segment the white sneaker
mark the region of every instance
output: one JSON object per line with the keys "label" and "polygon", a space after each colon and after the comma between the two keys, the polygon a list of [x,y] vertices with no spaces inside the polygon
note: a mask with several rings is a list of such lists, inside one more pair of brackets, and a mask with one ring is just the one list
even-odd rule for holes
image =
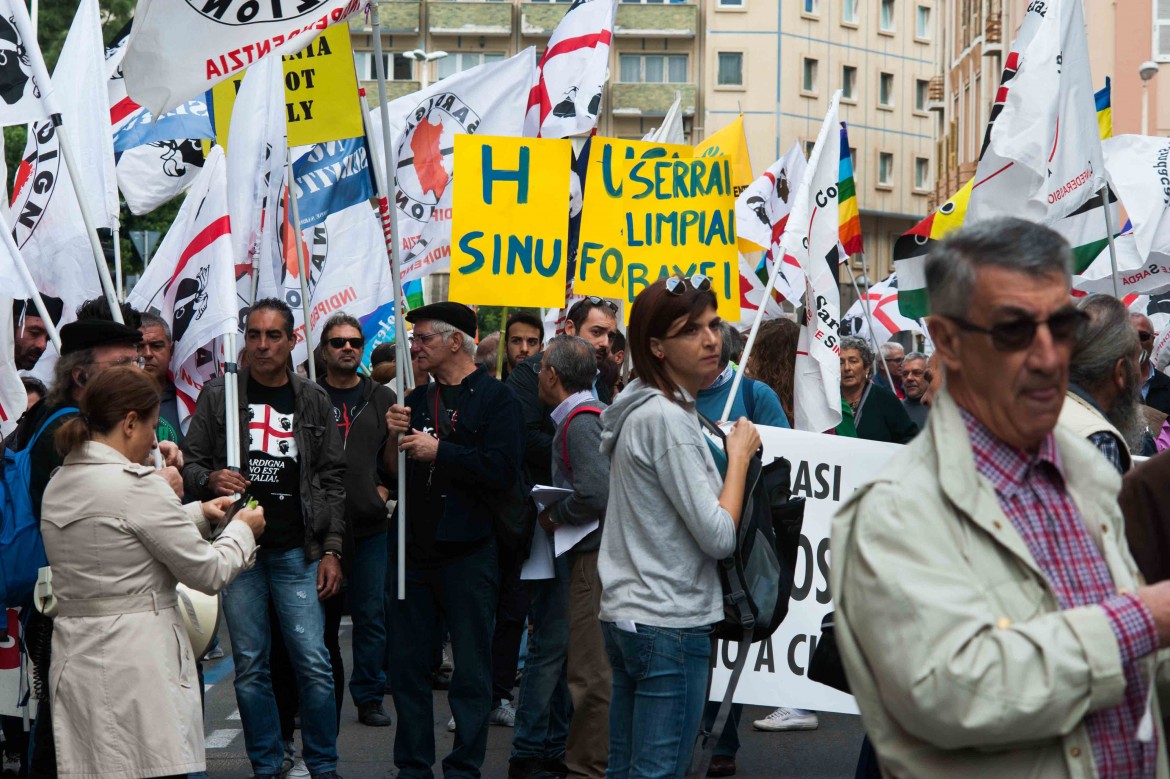
{"label": "white sneaker", "polygon": [[815,712],[801,709],[780,707],[776,709],[763,719],[754,721],[752,726],[757,730],[774,732],[800,730],[813,730],[818,728],[819,722]]}
{"label": "white sneaker", "polygon": [[501,699],[498,706],[491,711],[489,715],[489,724],[507,727],[515,727],[516,710],[512,702],[505,699]]}
{"label": "white sneaker", "polygon": [[302,757],[298,756],[295,761],[293,766],[286,776],[289,779],[310,779],[311,774]]}
{"label": "white sneaker", "polygon": [[222,646],[218,645],[213,647],[205,654],[204,659],[209,661],[221,659],[225,656],[225,652]]}
{"label": "white sneaker", "polygon": [[447,728],[449,732],[455,732],[456,728],[456,724],[453,715],[448,722]]}
{"label": "white sneaker", "polygon": [[439,670],[443,673],[453,673],[453,662],[446,646],[443,646],[441,653],[441,662]]}

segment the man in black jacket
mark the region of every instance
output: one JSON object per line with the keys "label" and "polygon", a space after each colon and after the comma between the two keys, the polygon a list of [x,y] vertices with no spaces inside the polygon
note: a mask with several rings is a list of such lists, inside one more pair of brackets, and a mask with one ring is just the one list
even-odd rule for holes
{"label": "man in black jacket", "polygon": [[[396,456],[395,446],[387,446],[386,411],[397,401],[393,391],[358,373],[366,343],[358,319],[341,312],[327,320],[321,334],[321,354],[327,374],[317,380],[330,396],[345,454],[346,525],[352,541],[347,570],[348,596],[353,625],[353,663],[349,689],[363,725],[382,728],[393,724],[381,705],[385,687],[386,622],[383,596],[386,576],[389,485],[391,481],[388,460]],[[327,612],[332,604],[340,615],[340,595],[326,604]],[[336,644],[336,632],[326,640]]]}
{"label": "man in black jacket", "polygon": [[392,406],[386,417],[392,435],[402,435],[398,448],[406,453],[407,538],[405,599],[392,599],[389,616],[391,686],[399,721],[393,755],[402,779],[431,778],[435,754],[431,670],[441,617],[450,633],[455,666],[447,698],[456,724],[454,747],[441,763],[447,776],[478,776],[486,752],[488,719],[491,706],[491,659],[484,650],[491,640],[499,584],[495,510],[507,501],[519,480],[524,443],[520,406],[509,389],[474,364],[476,313],[462,304],[443,302],[415,309],[406,316],[414,325],[411,354],[434,381],[410,392],[403,405]]}
{"label": "man in black jacket", "polygon": [[[1170,412],[1170,377],[1158,369],[1151,358],[1155,340],[1158,334],[1148,317],[1139,313],[1131,313],[1130,318],[1138,332],[1144,358],[1140,366],[1144,372],[1141,392],[1144,404],[1165,414]],[[1155,430],[1152,435],[1157,436],[1159,431]]]}
{"label": "man in black jacket", "polygon": [[267,298],[254,303],[246,321],[245,352],[248,368],[239,372],[237,411],[240,423],[241,471],[228,469],[224,379],[208,381],[201,392],[185,438],[183,478],[187,493],[199,499],[249,492],[265,510],[267,525],[252,568],[241,573],[223,592],[223,610],[232,639],[236,694],[249,758],[256,777],[277,777],[284,757],[277,706],[270,677],[270,599],[275,609],[298,684],[305,762],[314,779],[335,778],[337,725],[333,673],[324,638],[324,613],[321,603],[339,592],[345,522],[344,453],[330,400],[324,389],[294,374],[288,367],[295,339],[293,313],[283,301]]}

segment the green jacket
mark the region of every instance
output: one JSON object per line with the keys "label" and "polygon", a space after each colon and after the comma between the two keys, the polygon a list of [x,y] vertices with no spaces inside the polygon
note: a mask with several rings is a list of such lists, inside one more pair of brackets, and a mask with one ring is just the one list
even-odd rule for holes
{"label": "green jacket", "polygon": [[[1120,703],[1126,687],[1117,641],[1104,611],[1096,606],[1062,610],[1024,542],[1000,508],[993,487],[976,472],[968,433],[955,403],[944,390],[938,395],[924,431],[871,483],[857,490],[832,521],[831,584],[837,611],[837,637],[843,661],[868,733],[887,777],[1022,778],[1096,777],[1097,773],[1084,721],[1088,713]],[[1121,592],[1139,587],[1139,575],[1126,543],[1122,517],[1116,501],[1121,482],[1116,472],[1089,443],[1058,427],[1055,434],[1070,493]],[[1160,742],[1157,777],[1168,777],[1157,695],[1152,697],[1152,714]],[[1146,672],[1165,671],[1165,652],[1145,658]]]}

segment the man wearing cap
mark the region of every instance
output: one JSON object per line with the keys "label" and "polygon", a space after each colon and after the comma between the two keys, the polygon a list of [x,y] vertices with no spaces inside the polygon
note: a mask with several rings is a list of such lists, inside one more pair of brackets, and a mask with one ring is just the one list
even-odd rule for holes
{"label": "man wearing cap", "polygon": [[[32,370],[46,349],[49,341],[47,326],[31,300],[18,300],[13,302],[13,316],[15,351],[15,365],[18,370]],[[60,321],[64,303],[60,299],[46,296],[42,298],[46,309],[54,324]]]}
{"label": "man wearing cap", "polygon": [[474,363],[476,316],[469,307],[445,301],[415,309],[406,316],[414,324],[412,355],[434,381],[409,392],[403,405],[394,405],[387,411],[387,426],[407,456],[406,489],[407,528],[405,600],[391,599],[388,615],[391,682],[398,723],[393,757],[403,779],[431,777],[435,756],[431,670],[441,617],[450,634],[455,666],[448,697],[456,726],[454,749],[441,761],[447,776],[478,776],[486,753],[488,720],[491,707],[491,657],[482,649],[490,645],[499,586],[495,509],[508,500],[518,483],[524,446],[521,407],[510,390]]}

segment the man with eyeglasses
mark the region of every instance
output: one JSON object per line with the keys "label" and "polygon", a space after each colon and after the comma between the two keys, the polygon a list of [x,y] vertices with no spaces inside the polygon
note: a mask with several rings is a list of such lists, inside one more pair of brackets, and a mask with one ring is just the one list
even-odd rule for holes
{"label": "man with eyeglasses", "polygon": [[905,393],[902,381],[903,364],[905,353],[904,347],[895,341],[888,341],[880,346],[881,358],[878,362],[874,377],[876,383],[890,390],[900,399],[904,399]]}
{"label": "man with eyeglasses", "polygon": [[929,382],[926,378],[928,357],[920,352],[911,352],[904,357],[902,364],[902,378],[904,394],[903,406],[913,422],[917,425],[920,431],[925,429],[929,406],[923,402],[923,398],[928,388]]}
{"label": "man with eyeglasses", "polygon": [[1170,376],[1157,369],[1152,356],[1153,350],[1158,334],[1149,318],[1143,314],[1132,311],[1130,318],[1137,331],[1142,350],[1141,368],[1143,372],[1143,380],[1141,391],[1144,404],[1164,414],[1170,414]]}
{"label": "man with eyeglasses", "polygon": [[[317,380],[330,397],[345,453],[345,516],[353,547],[347,572],[349,606],[353,622],[353,663],[349,689],[361,723],[371,727],[389,727],[393,722],[382,706],[385,687],[386,622],[383,597],[387,570],[387,546],[389,485],[394,482],[388,461],[396,457],[395,446],[387,446],[389,436],[385,415],[396,400],[394,392],[359,373],[366,342],[359,321],[346,313],[337,313],[326,322],[321,333],[321,353],[327,372]],[[336,610],[336,620],[330,620],[335,628],[339,626],[342,606],[340,595],[325,604],[328,618],[331,607]],[[344,691],[337,690],[339,700]]]}
{"label": "man with eyeglasses", "polygon": [[837,615],[837,641],[849,681],[884,774],[893,776],[986,777],[1154,776],[1165,768],[1158,695],[1152,693],[1160,647],[1170,646],[1170,581],[1144,586],[1129,553],[1117,497],[1121,478],[1084,439],[1057,425],[1069,383],[1069,364],[1086,316],[1069,301],[1072,250],[1056,232],[1036,223],[1003,217],[963,228],[930,248],[925,273],[932,310],[929,331],[946,370],[946,385],[935,398],[925,430],[893,457],[881,474],[855,492],[833,520],[830,583]]}

